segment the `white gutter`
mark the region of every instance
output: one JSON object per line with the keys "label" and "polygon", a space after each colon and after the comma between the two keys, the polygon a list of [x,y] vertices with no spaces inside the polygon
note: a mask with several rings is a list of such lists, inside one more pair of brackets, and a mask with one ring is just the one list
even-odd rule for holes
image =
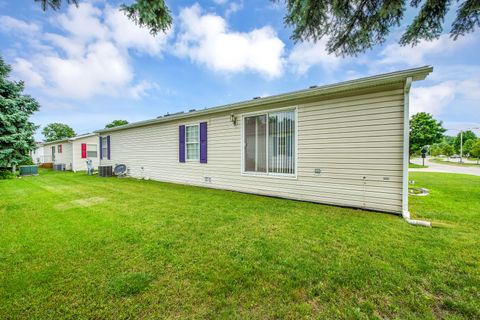
{"label": "white gutter", "polygon": [[402,215],[406,222],[413,225],[425,226],[426,227],[431,227],[431,222],[420,220],[414,220],[410,219],[410,213],[408,209],[408,201],[409,193],[408,195],[409,178],[408,180],[409,158],[409,94],[412,82],[412,77],[408,77],[406,80],[404,90],[404,133],[403,140],[404,138],[403,151],[403,166],[402,189]]}

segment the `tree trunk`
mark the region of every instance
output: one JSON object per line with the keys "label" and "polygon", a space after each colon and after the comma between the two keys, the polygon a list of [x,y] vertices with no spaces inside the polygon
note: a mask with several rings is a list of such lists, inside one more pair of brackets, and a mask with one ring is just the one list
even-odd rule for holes
{"label": "tree trunk", "polygon": [[16,165],[13,165],[12,168],[12,173],[15,174],[16,172]]}

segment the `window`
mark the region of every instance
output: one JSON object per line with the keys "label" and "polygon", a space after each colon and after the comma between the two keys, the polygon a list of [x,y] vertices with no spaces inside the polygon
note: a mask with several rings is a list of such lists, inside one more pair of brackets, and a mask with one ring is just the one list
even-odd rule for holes
{"label": "window", "polygon": [[199,138],[199,126],[197,125],[189,125],[191,126],[186,126],[186,140],[185,138],[186,146],[186,160],[188,161],[199,160],[199,145],[200,147]]}
{"label": "window", "polygon": [[108,150],[107,137],[103,137],[101,138],[102,144],[102,148],[101,153],[102,151],[102,156],[105,160],[107,158],[108,154]]}
{"label": "window", "polygon": [[87,144],[87,157],[90,158],[96,158],[97,156],[97,145],[95,144]]}
{"label": "window", "polygon": [[58,153],[62,153],[62,145],[58,145],[57,147],[58,149]]}
{"label": "window", "polygon": [[295,140],[295,110],[288,110],[286,111],[274,112],[252,116],[248,116],[244,118],[244,172],[255,172],[273,174],[284,174],[291,175],[295,174],[295,169],[296,161],[295,157],[296,153]]}

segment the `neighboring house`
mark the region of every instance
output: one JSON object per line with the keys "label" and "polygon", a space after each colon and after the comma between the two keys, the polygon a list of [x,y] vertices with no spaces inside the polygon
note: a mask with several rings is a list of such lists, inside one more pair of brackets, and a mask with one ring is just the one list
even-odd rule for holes
{"label": "neighboring house", "polygon": [[32,151],[30,153],[33,163],[37,164],[41,164],[49,162],[51,162],[51,158],[50,160],[49,157],[45,157],[44,152],[44,146],[42,142],[36,142],[36,148]]}
{"label": "neighboring house", "polygon": [[94,168],[97,168],[99,163],[99,139],[97,133],[91,133],[87,134],[81,135],[75,137],[44,143],[44,157],[52,160],[49,160],[55,164],[65,164],[66,170],[79,171],[86,171],[87,169],[86,160],[91,158]]}
{"label": "neighboring house", "polygon": [[129,176],[134,177],[216,188],[344,206],[362,208],[388,212],[408,214],[408,171],[409,93],[411,82],[424,79],[433,69],[427,66],[323,86],[201,110],[167,116],[113,128],[98,130],[101,138],[100,165],[126,164]]}

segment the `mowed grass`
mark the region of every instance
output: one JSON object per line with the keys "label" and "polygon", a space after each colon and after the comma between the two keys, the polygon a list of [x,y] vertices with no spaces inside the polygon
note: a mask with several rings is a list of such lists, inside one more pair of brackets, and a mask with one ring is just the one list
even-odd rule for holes
{"label": "mowed grass", "polygon": [[409,168],[428,168],[428,166],[425,166],[413,163],[409,163]]}
{"label": "mowed grass", "polygon": [[456,161],[448,161],[443,159],[437,158],[433,158],[435,159],[430,159],[431,162],[442,164],[457,166],[466,167],[476,167],[480,168],[480,164],[476,163],[466,162],[459,163],[461,162]]}
{"label": "mowed grass", "polygon": [[81,173],[42,171],[40,176],[0,182],[0,319],[87,319],[165,318],[176,319],[226,319],[375,318],[430,319],[435,318],[480,319],[480,177],[431,173],[412,173],[410,179],[432,191],[428,197],[410,197],[413,217],[433,220],[437,227],[430,229],[408,225],[399,216],[210,189],[140,180],[91,177]]}

